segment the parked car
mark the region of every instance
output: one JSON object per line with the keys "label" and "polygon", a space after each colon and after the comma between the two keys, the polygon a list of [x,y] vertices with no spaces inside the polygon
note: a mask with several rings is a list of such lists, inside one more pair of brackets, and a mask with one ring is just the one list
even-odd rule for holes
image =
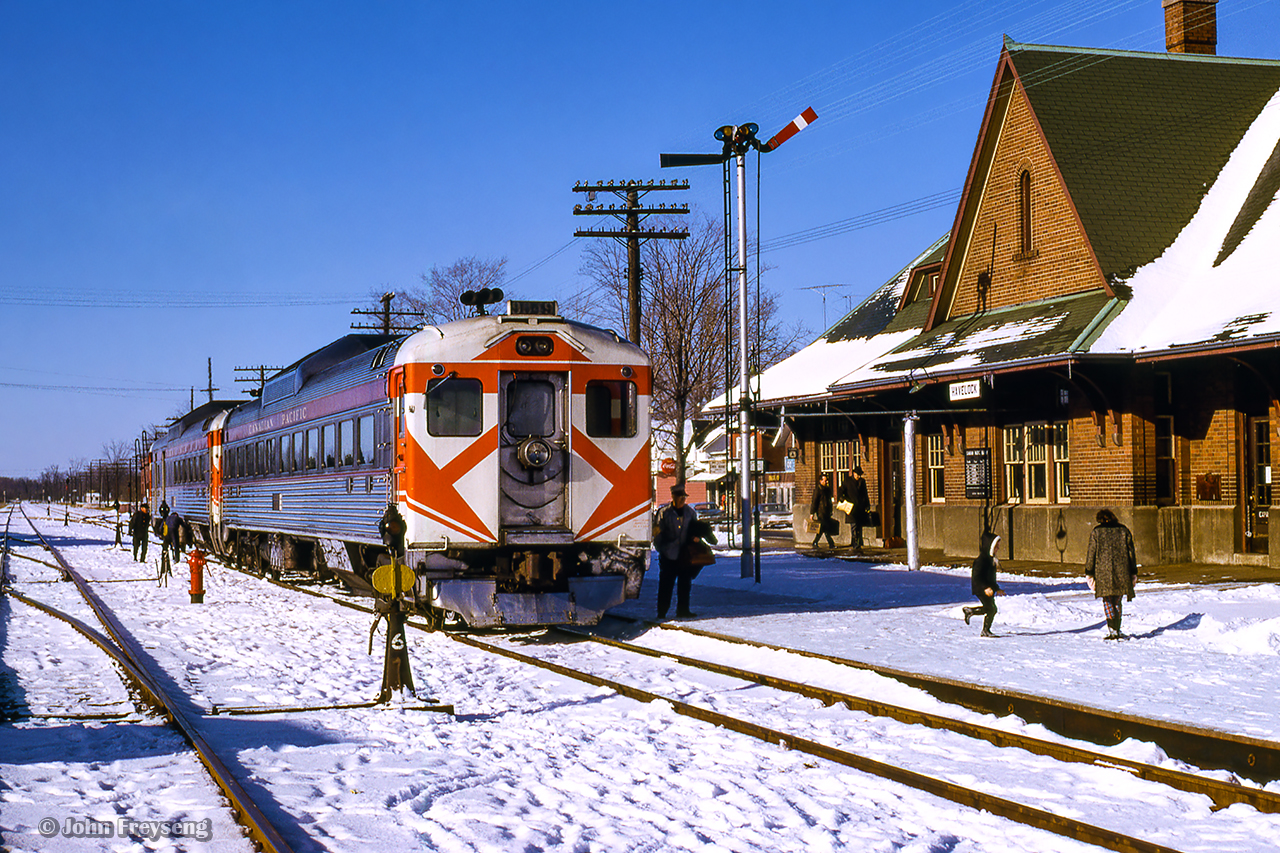
{"label": "parked car", "polygon": [[692,505],[700,520],[712,522],[718,522],[724,520],[725,514],[717,504],[710,502],[703,502]]}
{"label": "parked car", "polygon": [[780,503],[767,503],[759,505],[759,522],[762,529],[779,528],[790,528],[793,524],[793,512],[791,506]]}

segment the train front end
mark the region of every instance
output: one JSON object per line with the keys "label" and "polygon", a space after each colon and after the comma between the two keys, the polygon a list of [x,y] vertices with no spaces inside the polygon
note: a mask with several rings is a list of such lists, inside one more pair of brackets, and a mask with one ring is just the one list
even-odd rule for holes
{"label": "train front end", "polygon": [[388,376],[393,428],[393,491],[404,522],[406,562],[416,570],[416,603],[447,623],[451,620],[475,627],[597,623],[606,610],[638,595],[651,544],[650,403],[651,377],[648,359],[638,347],[607,331],[563,319],[552,302],[511,302],[505,315],[481,316],[421,330],[405,341]]}

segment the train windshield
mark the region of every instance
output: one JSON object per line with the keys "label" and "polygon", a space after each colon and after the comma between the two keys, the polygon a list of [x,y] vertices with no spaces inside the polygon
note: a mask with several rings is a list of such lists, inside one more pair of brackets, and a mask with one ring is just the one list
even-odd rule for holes
{"label": "train windshield", "polygon": [[507,387],[507,433],[513,437],[550,436],[555,433],[555,387],[552,382],[540,379],[514,379]]}
{"label": "train windshield", "polygon": [[447,378],[429,382],[427,397],[427,425],[429,434],[436,436],[476,436],[481,433],[482,423],[481,411],[482,387],[479,379]]}

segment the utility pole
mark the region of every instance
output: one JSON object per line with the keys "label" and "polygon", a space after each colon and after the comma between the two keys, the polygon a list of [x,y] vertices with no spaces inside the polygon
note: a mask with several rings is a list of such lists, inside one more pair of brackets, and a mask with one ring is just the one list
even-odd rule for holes
{"label": "utility pole", "polygon": [[[644,207],[640,202],[641,197],[652,191],[689,190],[688,181],[661,181],[657,183],[632,180],[616,183],[599,181],[594,185],[587,183],[575,183],[572,191],[587,193],[587,205],[575,204],[573,215],[608,215],[619,219],[624,226],[621,230],[602,228],[576,231],[574,237],[610,237],[626,244],[628,251],[628,300],[629,310],[628,337],[634,343],[640,344],[641,309],[640,288],[641,277],[640,242],[647,239],[684,239],[688,237],[688,230],[663,228],[655,229],[641,228],[641,220],[652,214],[689,214],[689,206],[675,204]],[[595,204],[596,193],[610,192],[625,202],[622,206]]]}
{"label": "utility pole", "polygon": [[388,291],[379,299],[383,307],[379,310],[352,309],[351,314],[355,315],[372,316],[380,318],[379,325],[365,325],[353,323],[349,327],[356,330],[363,330],[380,331],[384,334],[390,335],[394,332],[411,332],[415,330],[417,324],[407,326],[393,321],[392,317],[414,317],[422,319],[422,313],[413,311],[391,311],[391,303],[397,294]]}
{"label": "utility pole", "polygon": [[247,367],[235,367],[234,371],[238,373],[245,373],[250,375],[243,377],[237,376],[233,381],[238,382],[255,383],[257,387],[245,391],[252,397],[260,397],[268,374],[273,374],[284,369],[280,367],[260,365]]}
{"label": "utility pole", "polygon": [[213,386],[211,359],[210,356],[207,361],[207,385],[206,390],[208,397],[208,402],[212,403],[214,399],[214,392],[220,390],[220,389]]}

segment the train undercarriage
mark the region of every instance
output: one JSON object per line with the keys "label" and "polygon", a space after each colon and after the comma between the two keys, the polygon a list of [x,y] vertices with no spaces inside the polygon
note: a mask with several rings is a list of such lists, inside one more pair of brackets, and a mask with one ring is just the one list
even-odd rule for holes
{"label": "train undercarriage", "polygon": [[[596,624],[608,609],[637,596],[649,556],[647,542],[628,547],[597,543],[580,543],[570,547],[457,548],[445,551],[408,551],[408,563],[414,566],[416,579],[413,589],[401,596],[403,606],[437,628],[493,628],[564,624]],[[375,569],[392,561],[391,553],[385,545],[293,536],[285,533],[229,529],[220,535],[210,535],[209,527],[197,524],[197,537],[214,553],[243,570],[282,581],[341,584],[355,594],[377,597],[371,578]]]}

